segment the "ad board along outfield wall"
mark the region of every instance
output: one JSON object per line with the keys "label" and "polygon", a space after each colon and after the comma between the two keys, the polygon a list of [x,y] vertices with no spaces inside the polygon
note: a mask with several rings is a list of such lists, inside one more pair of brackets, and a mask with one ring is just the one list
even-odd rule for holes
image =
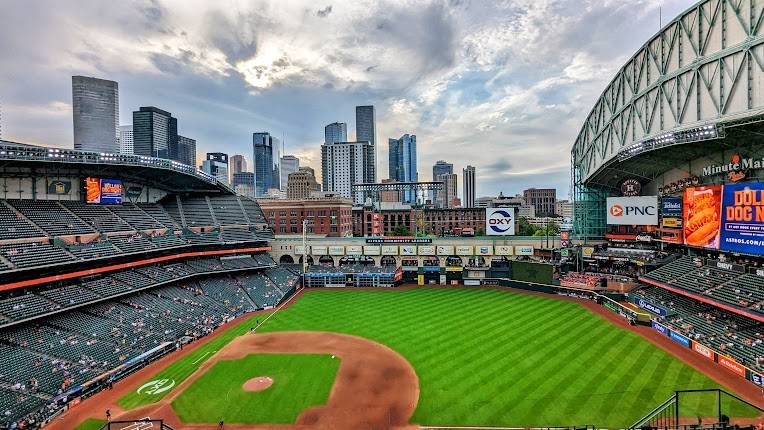
{"label": "ad board along outfield wall", "polygon": [[658,225],[658,200],[657,196],[639,196],[637,197],[608,197],[606,206],[607,210],[607,225]]}

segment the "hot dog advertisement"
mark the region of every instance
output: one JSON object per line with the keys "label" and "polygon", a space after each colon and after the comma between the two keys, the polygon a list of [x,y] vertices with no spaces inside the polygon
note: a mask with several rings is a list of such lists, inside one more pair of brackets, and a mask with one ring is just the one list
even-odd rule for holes
{"label": "hot dog advertisement", "polygon": [[685,188],[684,193],[683,218],[684,241],[685,245],[718,249],[719,245],[719,231],[721,223],[721,207],[722,185],[709,186],[692,188]]}
{"label": "hot dog advertisement", "polygon": [[720,248],[724,250],[753,254],[764,254],[764,182],[732,184],[724,185],[722,201],[722,220],[720,236],[721,237]]}

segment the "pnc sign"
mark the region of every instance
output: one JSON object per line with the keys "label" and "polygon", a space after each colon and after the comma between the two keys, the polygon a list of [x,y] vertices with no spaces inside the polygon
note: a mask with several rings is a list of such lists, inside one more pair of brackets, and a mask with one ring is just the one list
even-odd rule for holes
{"label": "pnc sign", "polygon": [[514,208],[486,208],[486,226],[485,230],[487,235],[515,235],[515,229]]}
{"label": "pnc sign", "polygon": [[612,225],[658,225],[658,213],[659,209],[657,196],[640,196],[638,197],[611,197],[607,198],[607,224]]}

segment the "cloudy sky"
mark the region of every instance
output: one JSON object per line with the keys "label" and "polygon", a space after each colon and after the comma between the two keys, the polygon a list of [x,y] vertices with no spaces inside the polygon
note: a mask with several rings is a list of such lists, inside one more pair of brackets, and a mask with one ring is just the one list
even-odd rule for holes
{"label": "cloudy sky", "polygon": [[200,152],[220,150],[252,157],[251,132],[265,130],[286,141],[286,151],[320,171],[320,148],[325,123],[347,121],[350,138],[354,136],[354,105],[373,104],[377,107],[379,179],[387,177],[387,138],[409,133],[417,134],[420,180],[430,180],[433,163],[440,158],[455,164],[461,193],[461,170],[467,163],[477,167],[478,195],[514,194],[528,187],[556,186],[560,197],[569,194],[569,150],[587,112],[616,71],[659,27],[659,8],[665,22],[693,4],[688,1],[660,0],[444,0],[440,1],[292,0],[213,1],[193,0],[78,1],[3,0],[0,30],[0,98],[3,139],[65,147],[72,147],[71,75],[81,74],[119,81],[121,124],[131,124],[133,110],[150,104],[169,111],[179,118],[179,133],[197,139]]}

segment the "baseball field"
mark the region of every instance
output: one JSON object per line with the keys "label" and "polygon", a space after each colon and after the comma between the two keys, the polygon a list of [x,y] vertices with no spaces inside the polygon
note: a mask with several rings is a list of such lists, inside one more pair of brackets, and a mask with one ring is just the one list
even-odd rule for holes
{"label": "baseball field", "polygon": [[[556,426],[589,424],[612,428],[625,427],[668,398],[676,390],[720,387],[714,381],[636,334],[615,325],[576,302],[540,295],[530,295],[506,290],[419,288],[404,290],[310,290],[266,321],[255,334],[245,334],[254,322],[253,317],[158,373],[153,379],[171,379],[179,385],[228,343],[242,351],[245,339],[269,339],[260,346],[272,343],[270,337],[286,332],[329,332],[347,334],[391,350],[414,369],[418,393],[407,422],[430,425],[491,426]],[[337,391],[339,361],[324,355],[271,355],[252,352],[210,363],[170,397],[173,411],[185,423],[274,423],[293,423],[301,410],[325,403],[331,390]],[[118,402],[125,410],[158,401],[174,389],[154,396],[133,391]],[[273,386],[258,393],[245,392],[242,383],[256,376],[272,376]],[[686,415],[711,416],[714,402],[700,400],[683,405]],[[750,411],[738,410],[743,416]]]}

